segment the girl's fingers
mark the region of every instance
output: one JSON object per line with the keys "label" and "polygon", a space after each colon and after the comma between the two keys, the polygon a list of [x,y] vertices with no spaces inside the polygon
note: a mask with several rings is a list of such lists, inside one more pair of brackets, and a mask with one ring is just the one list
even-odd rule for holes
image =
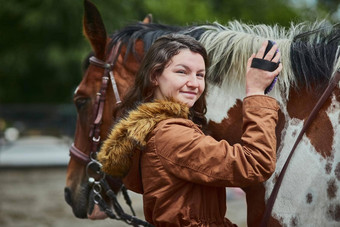
{"label": "girl's fingers", "polygon": [[280,52],[277,52],[276,56],[274,57],[272,61],[275,62],[279,62],[280,60],[281,55]]}
{"label": "girl's fingers", "polygon": [[281,71],[282,69],[282,63],[280,63],[278,68],[273,72],[276,77]]}
{"label": "girl's fingers", "polygon": [[261,48],[259,50],[256,55],[256,58],[258,58],[262,59],[264,55],[265,50],[268,44],[268,40],[267,39],[264,43],[263,41]]}
{"label": "girl's fingers", "polygon": [[277,51],[278,49],[278,47],[275,43],[272,47],[264,57],[265,60],[272,61],[273,57]]}
{"label": "girl's fingers", "polygon": [[247,68],[249,69],[251,66],[252,61],[255,56],[254,52],[248,60],[247,63]]}

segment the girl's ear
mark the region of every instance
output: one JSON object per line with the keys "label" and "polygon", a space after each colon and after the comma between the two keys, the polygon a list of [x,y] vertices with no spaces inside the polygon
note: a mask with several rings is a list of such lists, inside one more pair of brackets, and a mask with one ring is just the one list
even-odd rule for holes
{"label": "girl's ear", "polygon": [[158,86],[159,85],[158,80],[158,76],[157,78],[156,73],[152,73],[151,77],[150,75],[150,79],[151,83],[155,86]]}

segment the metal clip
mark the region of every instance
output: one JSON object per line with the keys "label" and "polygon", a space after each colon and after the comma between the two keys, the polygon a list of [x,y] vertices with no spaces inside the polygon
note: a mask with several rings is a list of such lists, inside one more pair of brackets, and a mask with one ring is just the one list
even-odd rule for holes
{"label": "metal clip", "polygon": [[94,195],[93,197],[95,205],[96,204],[98,204],[101,199],[102,201],[102,197],[100,193],[101,193],[102,189],[102,188],[99,181],[94,181],[92,188]]}
{"label": "metal clip", "polygon": [[89,177],[88,180],[89,185],[93,185],[95,181],[96,180],[92,177]]}
{"label": "metal clip", "polygon": [[99,181],[95,181],[93,187],[93,192],[96,194],[100,194],[102,190],[102,188]]}
{"label": "metal clip", "polygon": [[101,137],[99,135],[98,138],[97,137],[96,139],[94,135],[92,139],[94,142],[99,142]]}
{"label": "metal clip", "polygon": [[93,197],[94,202],[97,206],[98,205],[100,200],[102,200],[102,196],[99,194],[95,194]]}
{"label": "metal clip", "polygon": [[96,160],[93,160],[87,164],[86,169],[86,174],[88,178],[94,178],[95,180],[96,176],[94,176],[90,173],[89,168],[91,168],[95,173],[96,174],[100,176],[100,180],[105,178],[106,176],[106,174],[105,173],[101,171],[102,165],[101,163]]}

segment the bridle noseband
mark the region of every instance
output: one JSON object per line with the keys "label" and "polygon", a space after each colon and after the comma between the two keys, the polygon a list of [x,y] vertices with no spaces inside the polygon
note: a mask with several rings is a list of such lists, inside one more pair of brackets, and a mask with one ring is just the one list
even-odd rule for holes
{"label": "bridle noseband", "polygon": [[[97,155],[101,143],[100,130],[103,115],[107,89],[109,81],[111,82],[116,101],[116,105],[122,102],[121,101],[115,78],[113,72],[113,68],[117,59],[120,50],[121,44],[117,43],[112,49],[108,57],[107,62],[101,60],[94,56],[89,58],[90,64],[104,69],[100,90],[96,95],[96,97],[93,112],[94,119],[90,129],[89,137],[91,141],[91,150],[89,155],[87,155],[79,149],[73,143],[70,148],[70,156],[80,163],[86,166],[86,172],[90,186],[92,186],[94,203],[99,205],[102,210],[112,219],[121,220],[131,225],[138,226],[152,226],[152,225],[135,217],[135,213],[132,207],[131,201],[127,192],[127,190],[121,181],[108,176],[103,172],[101,170],[102,165],[97,159]],[[109,186],[108,181],[113,185],[119,185],[125,200],[127,204],[130,208],[133,216],[125,213],[119,203],[115,193]],[[111,207],[104,200],[101,195],[102,190],[105,190],[105,193],[112,203],[115,213],[113,212]],[[96,176],[92,176],[94,171]]]}

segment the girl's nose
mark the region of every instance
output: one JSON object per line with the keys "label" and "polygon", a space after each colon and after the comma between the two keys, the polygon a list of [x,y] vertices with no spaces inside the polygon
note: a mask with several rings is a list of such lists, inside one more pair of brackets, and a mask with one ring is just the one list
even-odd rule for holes
{"label": "girl's nose", "polygon": [[196,75],[197,74],[192,74],[194,75],[190,75],[190,77],[188,79],[187,86],[194,87],[198,87],[199,85]]}

